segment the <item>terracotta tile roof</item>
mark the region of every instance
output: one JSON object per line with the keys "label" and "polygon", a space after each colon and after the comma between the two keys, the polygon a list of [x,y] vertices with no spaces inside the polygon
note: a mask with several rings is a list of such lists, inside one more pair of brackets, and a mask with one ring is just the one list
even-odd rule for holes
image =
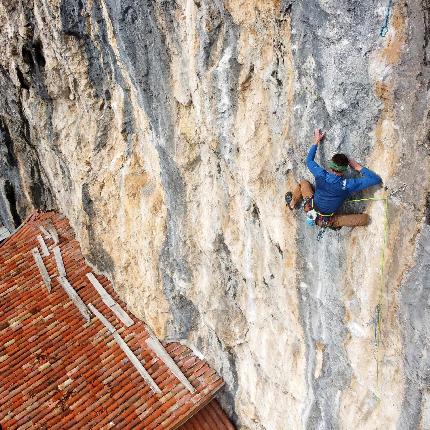
{"label": "terracotta tile roof", "polygon": [[[190,350],[177,343],[164,344],[165,348],[196,390],[194,394],[187,390],[145,343],[149,336],[143,323],[131,315],[135,323],[129,328],[124,326],[102,299],[86,276],[91,270],[86,264],[66,218],[54,213],[37,213],[30,217],[22,227],[0,245],[0,423],[4,429],[47,429],[52,430],[81,429],[175,429],[210,400],[223,383],[222,379],[203,361],[193,356]],[[33,248],[40,246],[37,236],[41,234],[40,225],[51,221],[59,235],[59,245],[68,280],[85,304],[91,303],[108,319],[163,392],[157,395],[151,390],[109,332],[95,316],[88,324],[58,281],[58,271],[53,252],[55,245],[52,239],[45,239],[51,254],[42,258],[51,279],[52,291],[49,295],[32,253]],[[115,294],[108,280],[100,276],[95,277],[122,308],[127,308]]]}
{"label": "terracotta tile roof", "polygon": [[235,430],[235,427],[231,423],[226,415],[216,400],[212,400],[207,406],[202,409],[185,423],[185,424],[180,427],[180,430]]}

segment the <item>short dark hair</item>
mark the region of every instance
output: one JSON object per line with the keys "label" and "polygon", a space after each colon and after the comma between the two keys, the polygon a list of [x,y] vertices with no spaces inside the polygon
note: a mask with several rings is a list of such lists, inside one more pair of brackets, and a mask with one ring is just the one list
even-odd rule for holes
{"label": "short dark hair", "polygon": [[332,157],[332,161],[336,164],[340,166],[347,166],[349,165],[349,161],[347,156],[346,155],[341,153],[337,153]]}

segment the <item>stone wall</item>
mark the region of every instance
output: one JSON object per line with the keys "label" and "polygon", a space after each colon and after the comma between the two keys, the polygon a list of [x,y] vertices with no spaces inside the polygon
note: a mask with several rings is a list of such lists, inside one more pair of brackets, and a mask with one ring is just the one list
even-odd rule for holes
{"label": "stone wall", "polygon": [[[430,425],[427,355],[430,331],[427,322],[429,286],[429,108],[429,0],[391,3],[387,35],[380,36],[389,3],[385,0],[290,0],[22,0],[15,2],[0,0],[0,142],[0,219],[11,230],[34,209],[56,208],[69,218],[90,263],[113,280],[119,296],[164,339],[181,340],[206,357],[227,381],[220,399],[241,430],[426,428]],[[317,159],[323,166],[334,151],[343,151],[382,175],[384,186],[364,192],[363,197],[389,195],[387,244],[384,248],[384,201],[347,204],[345,211],[365,211],[373,217],[369,227],[327,232],[317,241],[317,231],[305,225],[303,213],[286,211],[282,196],[301,178],[311,179],[304,162],[316,125],[328,133]],[[381,279],[381,253],[385,249],[384,275]]]}

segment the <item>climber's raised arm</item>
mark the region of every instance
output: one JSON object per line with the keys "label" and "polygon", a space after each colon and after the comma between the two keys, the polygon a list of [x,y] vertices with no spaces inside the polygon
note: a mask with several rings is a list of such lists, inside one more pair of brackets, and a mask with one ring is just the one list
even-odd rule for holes
{"label": "climber's raised arm", "polygon": [[351,193],[359,191],[378,184],[382,183],[380,176],[363,166],[362,166],[353,159],[349,159],[349,163],[350,167],[359,172],[364,176],[358,178],[350,179],[346,180],[346,189]]}
{"label": "climber's raised arm", "polygon": [[322,133],[320,129],[316,129],[314,133],[314,140],[315,144],[311,147],[308,153],[306,160],[306,164],[311,173],[316,177],[316,176],[321,175],[324,171],[325,170],[314,161],[314,160],[318,146],[319,146],[325,135],[325,133]]}

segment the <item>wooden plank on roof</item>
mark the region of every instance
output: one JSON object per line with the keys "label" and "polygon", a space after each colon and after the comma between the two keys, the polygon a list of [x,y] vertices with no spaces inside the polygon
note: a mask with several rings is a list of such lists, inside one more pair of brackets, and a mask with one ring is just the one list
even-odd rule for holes
{"label": "wooden plank on roof", "polygon": [[111,309],[122,323],[127,327],[131,327],[134,323],[133,319],[124,311],[118,303],[115,303],[111,308]]}
{"label": "wooden plank on roof", "polygon": [[60,283],[70,298],[76,306],[86,321],[89,322],[91,319],[91,315],[90,311],[83,301],[79,296],[75,290],[71,285],[68,280],[64,277],[58,277],[58,279]]}
{"label": "wooden plank on roof", "polygon": [[103,314],[96,309],[93,304],[89,303],[88,306],[91,311],[102,323],[108,330],[111,334],[114,334],[116,331],[115,327],[109,322],[107,318],[105,318]]}
{"label": "wooden plank on roof", "polygon": [[87,273],[87,277],[90,281],[101,297],[104,303],[109,307],[113,306],[116,303],[92,273]]}
{"label": "wooden plank on roof", "polygon": [[38,235],[37,238],[42,251],[42,256],[45,257],[49,256],[49,250],[42,236],[43,235]]}
{"label": "wooden plank on roof", "polygon": [[49,293],[51,292],[51,279],[45,266],[43,262],[43,260],[39,252],[38,248],[32,248],[32,253],[38,267],[40,273]]}
{"label": "wooden plank on roof", "polygon": [[9,230],[5,227],[4,226],[0,227],[0,241],[2,241],[9,237],[11,234]]}
{"label": "wooden plank on roof", "polygon": [[113,335],[116,341],[121,348],[125,353],[131,362],[136,368],[142,377],[148,384],[154,393],[161,394],[161,390],[149,374],[144,367],[125,342],[116,331]]}
{"label": "wooden plank on roof", "polygon": [[115,314],[120,321],[127,327],[131,327],[134,323],[133,319],[122,309],[120,305],[113,300],[113,299],[96,278],[92,273],[88,273],[87,277],[90,281],[101,297],[106,306],[108,306]]}
{"label": "wooden plank on roof", "polygon": [[159,341],[159,340],[154,337],[151,337],[146,340],[147,344],[156,354],[167,366],[176,377],[191,393],[195,393],[195,389],[174,361],[167,352],[163,346]]}
{"label": "wooden plank on roof", "polygon": [[139,360],[131,350],[126,343],[121,337],[112,324],[90,303],[89,306],[90,310],[94,313],[111,333],[117,343],[123,351],[139,373],[146,382],[155,393],[160,394],[161,390],[146,370],[142,364]]}
{"label": "wooden plank on roof", "polygon": [[46,229],[49,233],[55,244],[58,244],[59,242],[59,238],[58,233],[54,226],[51,222],[48,222],[46,225]]}
{"label": "wooden plank on roof", "polygon": [[53,240],[52,236],[50,234],[45,228],[44,226],[40,225],[39,228],[41,232],[42,232],[46,239],[50,239]]}
{"label": "wooden plank on roof", "polygon": [[62,258],[61,253],[60,247],[58,246],[57,246],[52,250],[54,251],[54,255],[58,270],[59,275],[61,278],[65,278],[66,277],[66,273]]}

